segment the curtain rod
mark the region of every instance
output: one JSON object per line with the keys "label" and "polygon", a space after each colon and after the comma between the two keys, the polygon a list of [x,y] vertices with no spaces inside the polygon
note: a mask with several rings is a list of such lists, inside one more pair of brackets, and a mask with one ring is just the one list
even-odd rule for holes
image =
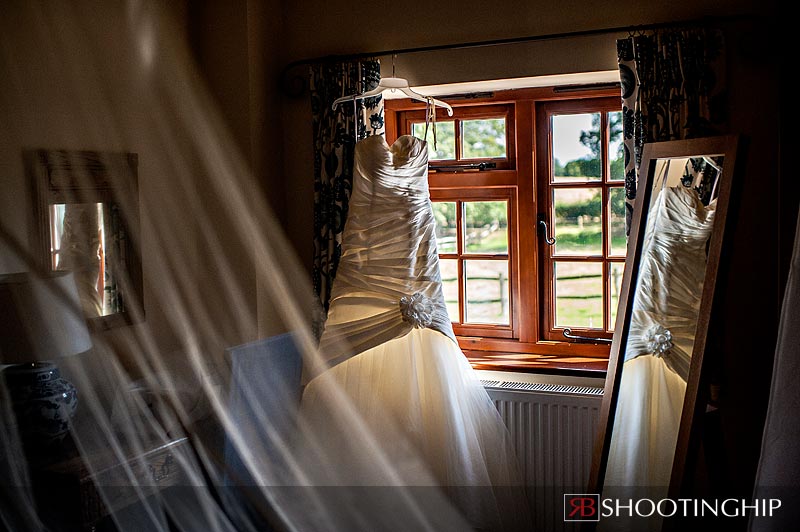
{"label": "curtain rod", "polygon": [[290,63],[284,68],[284,74],[296,66],[324,63],[350,61],[384,56],[401,55],[437,51],[496,46],[558,39],[590,36],[613,33],[635,32],[671,28],[702,26],[711,23],[759,17],[751,14],[741,15],[713,16],[683,21],[623,26],[528,36],[449,44],[386,50],[351,54],[333,55],[297,60]]}

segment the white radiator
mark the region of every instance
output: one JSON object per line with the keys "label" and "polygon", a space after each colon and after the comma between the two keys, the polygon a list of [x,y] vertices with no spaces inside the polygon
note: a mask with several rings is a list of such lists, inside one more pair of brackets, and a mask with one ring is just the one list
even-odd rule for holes
{"label": "white radiator", "polygon": [[530,383],[484,380],[483,383],[510,431],[525,480],[537,531],[557,531],[578,530],[577,523],[565,523],[563,519],[563,493],[585,493],[591,466],[593,448],[602,397],[602,386],[580,386],[546,383]]}

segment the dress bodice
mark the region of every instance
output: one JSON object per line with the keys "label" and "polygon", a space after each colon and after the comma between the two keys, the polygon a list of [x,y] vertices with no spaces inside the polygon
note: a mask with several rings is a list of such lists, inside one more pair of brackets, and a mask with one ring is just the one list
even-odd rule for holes
{"label": "dress bodice", "polygon": [[320,352],[328,368],[358,353],[405,334],[415,327],[429,327],[455,339],[442,291],[435,235],[435,222],[429,196],[427,180],[428,152],[426,142],[410,135],[403,135],[390,147],[382,136],[371,136],[356,144],[353,186],[348,215],[343,234],[342,253],[332,289],[330,308],[320,344]]}
{"label": "dress bodice", "polygon": [[626,360],[645,354],[663,357],[666,364],[685,380],[688,374],[706,268],[706,246],[713,227],[715,204],[704,206],[695,191],[682,186],[664,188],[655,200],[642,247],[642,259],[631,318],[630,330],[625,356]]}

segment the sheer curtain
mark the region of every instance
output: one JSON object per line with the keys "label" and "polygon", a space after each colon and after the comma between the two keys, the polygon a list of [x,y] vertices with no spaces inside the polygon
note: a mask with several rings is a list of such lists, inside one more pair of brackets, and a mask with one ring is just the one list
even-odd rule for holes
{"label": "sheer curtain", "polygon": [[784,297],[772,378],[771,390],[754,493],[754,499],[781,498],[781,508],[772,516],[753,517],[750,528],[754,531],[779,531],[793,529],[800,520],[800,489],[797,484],[800,477],[800,453],[797,446],[800,441],[800,389],[797,385],[797,377],[800,373],[800,217],[797,226],[791,267]]}
{"label": "sheer curtain", "polygon": [[[284,430],[298,395],[296,386],[285,400],[274,401],[275,385],[264,391],[262,375],[292,374],[296,382],[296,363],[317,364],[316,344],[302,304],[314,296],[307,274],[269,208],[263,188],[228,129],[194,61],[187,29],[168,3],[150,0],[47,2],[4,2],[0,19],[0,185],[0,274],[37,270],[36,247],[28,241],[33,210],[22,158],[25,148],[74,149],[138,153],[140,232],[132,236],[141,248],[145,313],[140,323],[91,334],[91,349],[57,361],[61,374],[74,384],[79,397],[68,440],[39,456],[23,443],[17,421],[20,404],[0,377],[0,530],[71,530],[106,525],[122,532],[162,531],[469,530],[465,522],[436,486],[418,489],[408,471],[424,471],[423,461],[410,452],[406,464],[387,461],[383,439],[372,434],[350,401],[334,383],[321,390],[348,436],[347,451],[361,460],[365,476],[362,489],[345,483],[353,474],[344,470],[304,417],[291,415],[291,430]],[[352,146],[358,137],[381,132],[382,118],[378,102],[368,104],[363,127],[346,129],[344,117],[331,117],[328,100],[355,89],[356,81],[314,89],[319,129],[328,132],[319,138],[319,221],[326,239],[319,254],[335,259],[335,238],[346,213]],[[258,367],[251,371],[240,356],[255,340],[271,357],[253,356]],[[45,481],[59,474],[70,480],[82,474],[91,493]],[[377,63],[360,68],[364,89],[377,82]],[[122,217],[133,203],[118,197]],[[291,346],[277,340],[290,333]],[[0,323],[9,316],[0,308]],[[355,65],[347,76],[357,77]]]}

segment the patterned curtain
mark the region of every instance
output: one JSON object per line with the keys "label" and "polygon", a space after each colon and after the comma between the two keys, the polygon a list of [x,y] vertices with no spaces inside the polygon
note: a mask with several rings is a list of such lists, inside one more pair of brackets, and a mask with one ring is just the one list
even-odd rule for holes
{"label": "patterned curtain", "polygon": [[314,227],[313,286],[322,306],[322,314],[314,317],[314,330],[319,338],[327,313],[331,289],[341,253],[342,234],[348,211],[348,205],[352,187],[355,142],[372,135],[384,134],[384,112],[383,101],[380,96],[339,105],[335,111],[331,109],[332,103],[339,97],[365,92],[376,87],[380,80],[380,63],[376,59],[367,61],[317,65],[311,68],[311,100],[313,120],[314,160]]}
{"label": "patterned curtain", "polygon": [[[724,44],[720,30],[698,29],[672,29],[634,35],[617,41],[617,47],[623,102],[623,129],[625,153],[626,227],[629,232],[639,174],[643,145],[652,142],[701,137],[717,134],[725,120],[724,111]],[[708,180],[697,185],[705,191],[709,189]]]}

